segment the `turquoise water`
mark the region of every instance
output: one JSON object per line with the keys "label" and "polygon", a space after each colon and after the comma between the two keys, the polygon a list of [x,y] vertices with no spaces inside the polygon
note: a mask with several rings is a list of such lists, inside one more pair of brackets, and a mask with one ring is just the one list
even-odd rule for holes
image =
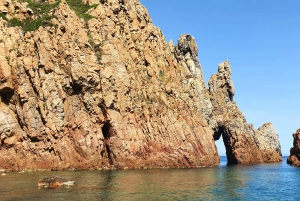
{"label": "turquoise water", "polygon": [[[86,200],[90,201],[99,200],[192,200],[300,200],[300,168],[291,167],[285,163],[286,157],[282,163],[278,163],[251,165],[237,165],[227,166],[226,162],[226,158],[222,157],[220,166],[211,168],[187,169],[129,170],[103,171],[71,171],[49,172],[19,173],[9,173],[5,176],[0,176],[0,201],[13,200],[37,200],[41,201],[58,200],[67,200],[78,201]],[[38,189],[37,182],[41,178],[53,176],[53,174],[76,181],[75,187],[52,189]]]}

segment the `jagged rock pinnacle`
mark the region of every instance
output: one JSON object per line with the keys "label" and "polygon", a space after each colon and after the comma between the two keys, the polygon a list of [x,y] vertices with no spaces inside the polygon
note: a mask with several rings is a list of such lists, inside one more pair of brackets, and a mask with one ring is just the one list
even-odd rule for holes
{"label": "jagged rock pinnacle", "polygon": [[228,161],[231,163],[253,163],[258,162],[281,161],[281,150],[278,135],[271,123],[265,124],[257,130],[254,129],[252,125],[247,123],[245,118],[235,102],[233,100],[234,92],[234,88],[231,76],[231,70],[229,61],[225,61],[218,65],[218,72],[211,77],[209,81],[209,91],[213,108],[213,112],[216,118],[219,129],[214,135],[214,139],[217,140],[222,136],[226,150]]}

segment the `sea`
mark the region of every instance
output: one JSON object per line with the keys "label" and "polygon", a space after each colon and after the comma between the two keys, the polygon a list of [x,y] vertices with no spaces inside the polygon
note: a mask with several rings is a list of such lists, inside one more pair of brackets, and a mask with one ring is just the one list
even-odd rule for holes
{"label": "sea", "polygon": [[[247,200],[251,201],[262,200],[300,200],[300,168],[294,167],[286,164],[286,157],[283,157],[283,162],[279,163],[270,163],[251,165],[227,165],[226,157],[221,157],[220,165],[216,167],[191,169],[163,169],[141,170],[116,170],[110,171],[106,170],[80,171],[33,172],[17,173],[8,173],[4,176],[0,174],[0,201],[63,201],[67,200],[76,201],[85,201],[118,200],[123,201],[136,200],[141,201],[146,200],[179,200],[228,200],[232,201],[237,200]],[[75,186],[71,187],[55,188],[38,188],[37,184],[38,180],[47,177],[55,176],[64,177],[75,181]]]}

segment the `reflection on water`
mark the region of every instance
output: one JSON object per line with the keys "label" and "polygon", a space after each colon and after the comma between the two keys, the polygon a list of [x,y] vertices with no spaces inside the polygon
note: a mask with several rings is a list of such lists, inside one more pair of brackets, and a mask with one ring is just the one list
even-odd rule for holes
{"label": "reflection on water", "polygon": [[[137,170],[107,171],[73,171],[51,172],[19,173],[9,173],[5,176],[0,176],[0,200],[70,200],[75,201],[80,200],[87,200],[91,201],[96,200],[273,200],[298,200],[300,196],[292,192],[299,192],[300,188],[298,182],[298,178],[300,178],[300,169],[289,166],[284,163],[278,163],[254,165],[243,165],[227,166],[224,157],[222,159],[220,167],[195,169],[179,169]],[[65,177],[76,182],[74,187],[53,189],[38,189],[37,182],[41,178],[53,176],[54,175]]]}
{"label": "reflection on water", "polygon": [[225,197],[229,199],[237,199],[237,198],[241,199],[243,198],[243,194],[239,192],[244,188],[245,188],[246,184],[251,178],[244,174],[242,168],[241,168],[237,166],[232,166],[232,165],[227,167],[226,166],[222,167],[217,171],[218,177],[218,183],[215,188],[215,192],[218,196],[223,198]]}

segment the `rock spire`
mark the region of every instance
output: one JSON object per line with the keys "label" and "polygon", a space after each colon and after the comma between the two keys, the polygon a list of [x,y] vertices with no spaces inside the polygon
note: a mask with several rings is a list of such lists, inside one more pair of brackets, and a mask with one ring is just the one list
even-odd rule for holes
{"label": "rock spire", "polygon": [[240,163],[244,164],[247,163],[268,162],[275,161],[281,161],[281,149],[278,135],[275,130],[272,124],[270,123],[265,124],[257,130],[253,128],[252,124],[248,124],[244,116],[233,99],[235,92],[233,82],[231,78],[231,70],[229,61],[225,61],[218,65],[218,72],[211,77],[208,84],[209,86],[209,91],[213,108],[213,112],[217,121],[219,129],[214,135],[214,139],[217,140],[222,136],[226,150],[228,162],[233,164]]}

